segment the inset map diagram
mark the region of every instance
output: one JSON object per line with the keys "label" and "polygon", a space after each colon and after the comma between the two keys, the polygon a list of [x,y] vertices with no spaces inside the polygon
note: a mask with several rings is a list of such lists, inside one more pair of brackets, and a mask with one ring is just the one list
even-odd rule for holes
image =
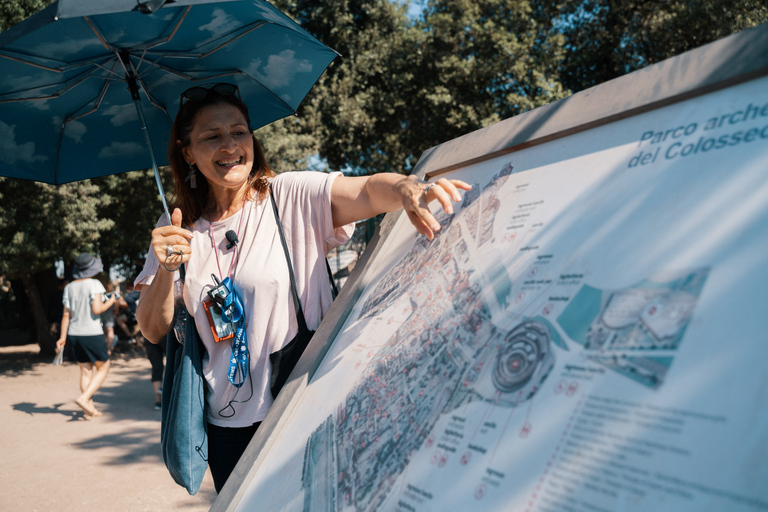
{"label": "inset map diagram", "polygon": [[682,272],[673,277],[667,276],[647,279],[631,287],[610,291],[600,290],[584,285],[558,318],[558,322],[570,339],[584,346],[587,352],[592,354],[589,358],[649,387],[656,388],[662,384],[694,311],[709,271],[705,268]]}

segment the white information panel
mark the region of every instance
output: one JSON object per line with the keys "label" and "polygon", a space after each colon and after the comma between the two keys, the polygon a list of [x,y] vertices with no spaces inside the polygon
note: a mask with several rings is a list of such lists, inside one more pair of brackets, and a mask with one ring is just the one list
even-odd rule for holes
{"label": "white information panel", "polygon": [[768,511],[768,157],[768,78],[764,77],[443,174],[473,184],[451,215],[441,214],[442,232],[432,243],[418,234],[403,215],[370,265],[370,281],[286,421],[237,504],[237,510],[442,512],[466,510],[536,512],[650,511]]}

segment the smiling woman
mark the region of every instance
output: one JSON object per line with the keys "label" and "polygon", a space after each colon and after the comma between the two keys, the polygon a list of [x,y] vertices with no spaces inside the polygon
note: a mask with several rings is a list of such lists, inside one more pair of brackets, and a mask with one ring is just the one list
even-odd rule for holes
{"label": "smiling woman", "polygon": [[[172,329],[176,300],[182,300],[193,320],[206,351],[202,371],[206,381],[206,404],[208,428],[208,461],[217,491],[221,489],[273,401],[271,385],[274,370],[269,356],[285,348],[300,332],[315,331],[333,301],[325,260],[328,251],[350,239],[355,221],[404,207],[416,229],[431,239],[440,226],[428,208],[428,202],[437,198],[446,212],[452,213],[452,201],[461,200],[459,189],[469,190],[467,183],[442,179],[429,185],[415,178],[389,173],[350,179],[338,173],[298,172],[275,175],[266,162],[261,147],[253,135],[248,110],[239,97],[237,88],[226,83],[184,92],[167,153],[172,166],[179,207],[173,211],[171,226],[163,216],[154,231],[146,263],[135,284],[142,292],[136,316],[145,337],[156,344]],[[175,295],[177,274],[173,269],[184,263],[185,277],[182,296]],[[280,223],[284,229],[286,248],[281,244]],[[295,284],[296,308],[291,283]],[[236,302],[236,313],[229,309]]]}
{"label": "smiling woman", "polygon": [[[243,192],[243,187],[253,166],[254,156],[254,139],[243,114],[235,106],[226,105],[216,109],[206,109],[200,112],[194,129],[189,135],[189,143],[182,148],[182,153],[192,175],[198,171],[204,176],[214,194],[227,196]],[[235,197],[217,197],[214,204],[218,207],[226,205],[232,206],[240,202]],[[210,211],[208,219],[214,221],[229,215],[223,211]]]}

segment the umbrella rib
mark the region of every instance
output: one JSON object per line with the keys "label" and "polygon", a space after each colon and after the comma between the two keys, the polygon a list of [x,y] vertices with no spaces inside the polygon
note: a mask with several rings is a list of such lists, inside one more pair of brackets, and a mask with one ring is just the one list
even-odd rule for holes
{"label": "umbrella rib", "polygon": [[113,51],[114,49],[106,40],[98,29],[93,22],[89,16],[84,16],[83,18],[90,27],[96,37],[107,50]]}
{"label": "umbrella rib", "polygon": [[192,7],[188,5],[184,11],[177,15],[178,20],[175,23],[173,27],[168,34],[147,42],[142,45],[144,48],[144,55],[150,49],[168,42],[174,37],[180,28],[182,23],[186,18]]}
{"label": "umbrella rib", "polygon": [[146,53],[149,55],[153,55],[163,57],[183,58],[194,59],[205,58],[232,43],[267,24],[268,22],[261,20],[257,24],[248,27],[236,36],[230,38],[230,34],[227,34],[218,38],[220,40],[225,38],[229,38],[223,43],[209,51],[204,53],[174,53],[158,51],[159,52],[153,52],[149,49]]}
{"label": "umbrella rib", "polygon": [[62,128],[59,132],[58,137],[59,135],[56,155],[56,162],[54,179],[54,183],[58,185],[60,164],[62,145],[64,134],[66,124],[80,118],[93,112],[97,109],[106,93],[108,82],[104,86],[96,102],[96,106],[88,112],[76,117],[70,117],[68,116],[62,120]]}
{"label": "umbrella rib", "polygon": [[[146,54],[149,48],[161,45],[170,41],[178,31],[181,25],[187,16],[192,6],[187,6],[182,13],[178,14],[178,19],[171,30],[167,35],[157,38],[142,45],[144,48],[143,54]],[[84,16],[83,18],[89,26],[96,37],[105,49],[116,53],[120,50],[109,43],[89,16]]]}
{"label": "umbrella rib", "polygon": [[100,106],[103,99],[106,94],[109,85],[109,81],[106,81],[93,106],[90,110],[79,115],[70,117],[69,115],[64,121],[63,124],[73,121],[77,120],[90,114],[96,111]]}
{"label": "umbrella rib", "polygon": [[[94,72],[84,73],[75,80],[67,84],[65,83],[64,87],[50,94],[39,96],[32,96],[17,98],[12,98],[4,99],[3,97],[12,94],[17,94],[20,92],[28,92],[31,90],[13,92],[0,95],[0,104],[25,101],[30,101],[45,100],[57,98],[77,86],[84,81],[93,76]],[[37,89],[42,89],[59,85],[58,82],[37,87]]]}
{"label": "umbrella rib", "polygon": [[137,77],[137,82],[141,85],[150,103],[164,113],[168,119],[172,121],[165,107],[161,104],[155,100],[154,100],[147,87],[141,79]]}
{"label": "umbrella rib", "polygon": [[179,15],[179,20],[171,31],[167,36],[163,38],[163,41],[166,42],[170,41],[175,35],[181,26],[181,25],[186,18],[192,6],[188,6],[184,11],[184,12]]}
{"label": "umbrella rib", "polygon": [[223,71],[216,74],[208,74],[204,77],[198,78],[160,64],[156,64],[157,68],[169,73],[174,74],[186,80],[193,82],[197,82],[210,81],[210,80],[227,76],[242,75],[255,82],[258,84],[295,115],[297,115],[297,112],[273,91],[256,78],[240,70]]}
{"label": "umbrella rib", "polygon": [[[122,80],[124,80],[124,77],[117,72],[114,68],[110,69],[105,66],[101,64],[96,62],[92,62],[91,65],[105,71],[109,74],[113,76],[118,77]],[[119,56],[118,59],[119,61]]]}
{"label": "umbrella rib", "polygon": [[[39,64],[27,60],[20,56],[16,56],[15,52],[10,52],[6,50],[2,50],[0,53],[0,57],[6,58],[6,59],[25,64],[41,69],[48,71],[54,72],[61,73],[63,68],[67,66],[62,61],[62,68],[57,68],[52,67]],[[46,59],[49,60],[54,60],[52,59]]]}

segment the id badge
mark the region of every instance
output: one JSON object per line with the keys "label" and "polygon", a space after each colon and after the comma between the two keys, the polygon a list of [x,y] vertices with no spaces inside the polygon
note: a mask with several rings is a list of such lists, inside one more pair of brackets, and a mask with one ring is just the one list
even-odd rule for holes
{"label": "id badge", "polygon": [[205,298],[202,303],[207,316],[213,337],[216,343],[234,338],[235,334],[235,329],[233,324],[223,319],[222,315],[222,311],[219,305],[213,302],[210,298]]}

